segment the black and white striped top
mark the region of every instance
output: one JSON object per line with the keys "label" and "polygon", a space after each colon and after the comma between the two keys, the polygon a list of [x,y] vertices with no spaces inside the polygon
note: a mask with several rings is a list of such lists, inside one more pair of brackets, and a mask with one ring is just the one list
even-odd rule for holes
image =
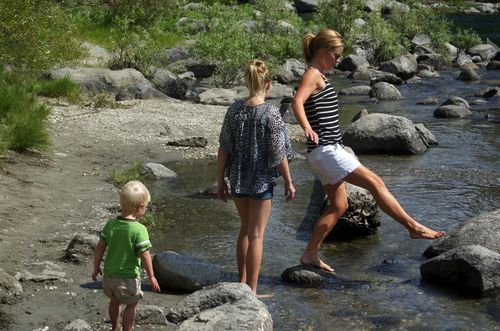
{"label": "black and white striped top", "polygon": [[330,145],[342,142],[339,121],[338,98],[335,91],[328,80],[324,79],[326,84],[324,89],[320,92],[315,94],[311,94],[304,104],[305,113],[309,123],[314,132],[318,133],[319,141],[318,145],[308,139],[307,143],[308,151],[309,152],[319,145]]}

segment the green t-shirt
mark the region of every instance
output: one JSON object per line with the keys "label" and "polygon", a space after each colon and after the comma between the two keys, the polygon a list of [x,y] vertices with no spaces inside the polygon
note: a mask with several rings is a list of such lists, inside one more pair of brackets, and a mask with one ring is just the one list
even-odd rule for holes
{"label": "green t-shirt", "polygon": [[118,278],[137,278],[140,276],[141,262],[139,254],[151,248],[151,245],[146,227],[142,224],[135,220],[126,220],[119,217],[109,219],[99,237],[107,243],[107,252],[104,263],[104,274],[109,277]]}

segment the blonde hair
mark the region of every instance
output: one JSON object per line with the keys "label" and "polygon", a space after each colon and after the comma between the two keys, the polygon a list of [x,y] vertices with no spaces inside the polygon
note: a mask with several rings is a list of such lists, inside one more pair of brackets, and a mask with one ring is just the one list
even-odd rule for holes
{"label": "blonde hair", "polygon": [[265,89],[265,85],[267,81],[271,81],[271,76],[268,70],[266,63],[262,60],[254,59],[247,66],[245,72],[245,84],[249,91],[250,97],[254,96]]}
{"label": "blonde hair", "polygon": [[141,204],[145,204],[149,203],[151,199],[150,194],[148,190],[144,184],[139,181],[130,181],[125,184],[122,188],[120,192],[120,204],[123,210],[129,211],[135,209]]}
{"label": "blonde hair", "polygon": [[314,34],[308,34],[304,37],[303,42],[303,55],[305,59],[306,63],[310,63],[314,57],[317,51],[323,48],[329,50],[333,50],[339,47],[344,47],[344,43],[341,35],[337,31],[330,29],[324,29],[315,36]]}

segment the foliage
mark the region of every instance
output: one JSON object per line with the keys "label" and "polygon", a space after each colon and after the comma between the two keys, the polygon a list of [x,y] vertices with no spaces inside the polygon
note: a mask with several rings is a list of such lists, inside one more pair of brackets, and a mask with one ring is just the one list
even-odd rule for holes
{"label": "foliage", "polygon": [[69,76],[60,79],[50,80],[41,80],[37,82],[35,86],[36,94],[42,96],[53,98],[63,97],[71,101],[78,101],[80,94],[80,87],[77,83],[73,82]]}
{"label": "foliage", "polygon": [[74,33],[73,26],[68,23],[62,10],[59,6],[48,0],[1,0],[0,5],[0,63],[12,66],[17,70],[31,73],[46,69],[58,63],[78,57],[81,53],[81,49],[73,37]]}
{"label": "foliage", "polygon": [[144,179],[142,174],[143,160],[136,160],[133,165],[127,168],[121,169],[112,169],[109,174],[111,179],[113,183],[119,187],[121,187],[128,182],[134,180],[143,181]]}
{"label": "foliage", "polygon": [[476,45],[481,44],[481,39],[479,35],[474,30],[470,29],[466,29],[458,27],[455,27],[454,30],[453,44],[458,48],[462,50],[466,50]]}
{"label": "foliage", "polygon": [[144,215],[139,221],[148,228],[148,230],[154,229],[162,225],[165,221],[166,217],[164,213],[155,213],[148,211],[144,214]]}
{"label": "foliage", "polygon": [[349,51],[353,43],[354,36],[358,31],[355,22],[355,20],[363,16],[363,8],[364,2],[360,0],[322,0],[319,5],[318,14],[315,19],[315,24],[321,27],[334,29],[342,35],[347,51]]}
{"label": "foliage", "polygon": [[45,126],[45,121],[50,113],[50,108],[37,100],[33,88],[30,84],[25,82],[17,75],[10,73],[0,73],[0,145],[2,150],[11,149],[19,151],[24,151],[32,149],[45,149],[50,145],[50,141],[48,133]]}
{"label": "foliage", "polygon": [[364,27],[373,40],[372,48],[374,49],[374,59],[376,63],[378,63],[392,59],[402,54],[404,50],[404,47],[401,43],[401,34],[391,26],[392,25],[377,13],[371,13],[368,17],[365,27]]}

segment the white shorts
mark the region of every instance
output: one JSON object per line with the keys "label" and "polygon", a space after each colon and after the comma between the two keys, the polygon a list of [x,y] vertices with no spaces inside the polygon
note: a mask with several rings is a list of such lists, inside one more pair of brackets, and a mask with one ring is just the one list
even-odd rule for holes
{"label": "white shorts", "polygon": [[333,145],[319,146],[313,149],[308,155],[308,159],[312,168],[313,172],[319,176],[322,185],[334,184],[340,181],[362,164],[357,160],[355,156],[349,153],[339,144],[335,144]]}

